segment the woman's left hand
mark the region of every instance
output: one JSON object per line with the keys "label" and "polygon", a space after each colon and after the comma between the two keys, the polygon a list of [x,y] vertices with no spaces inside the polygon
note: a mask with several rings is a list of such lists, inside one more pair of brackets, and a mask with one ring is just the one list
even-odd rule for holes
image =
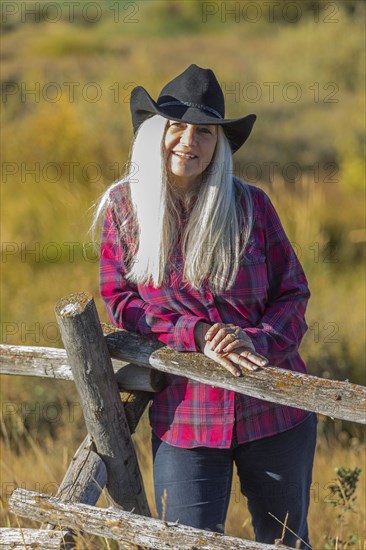
{"label": "woman's left hand", "polygon": [[206,332],[205,339],[212,351],[225,355],[234,363],[241,367],[253,369],[254,365],[262,368],[268,364],[268,360],[264,357],[256,352],[253,344],[249,336],[239,327],[232,324],[216,323]]}

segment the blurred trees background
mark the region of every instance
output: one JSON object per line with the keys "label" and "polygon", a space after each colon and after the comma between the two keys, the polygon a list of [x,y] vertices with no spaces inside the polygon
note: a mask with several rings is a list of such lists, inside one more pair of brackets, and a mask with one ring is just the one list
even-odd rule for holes
{"label": "blurred trees background", "polygon": [[[258,118],[250,139],[234,157],[235,171],[242,178],[263,188],[271,197],[308,276],[312,296],[307,313],[309,329],[300,348],[311,374],[365,384],[364,323],[365,296],[364,135],[365,103],[365,0],[327,1],[320,0],[213,2],[186,0],[59,2],[3,2],[1,6],[2,212],[1,342],[8,344],[62,346],[53,312],[55,301],[71,292],[85,290],[94,295],[102,321],[108,321],[98,290],[98,258],[88,231],[94,205],[107,186],[123,173],[132,135],[128,96],[135,85],[143,85],[155,100],[163,85],[192,63],[213,69],[224,91],[228,118],[256,112]],[[29,434],[42,445],[61,437],[67,442],[71,437],[65,417],[54,424],[44,417],[25,413],[8,415],[4,419],[9,444],[16,453]],[[68,384],[2,377],[3,402],[72,403],[78,398]],[[323,425],[346,445],[360,434],[354,426],[328,421]],[[72,427],[80,436],[84,426],[79,413]]]}

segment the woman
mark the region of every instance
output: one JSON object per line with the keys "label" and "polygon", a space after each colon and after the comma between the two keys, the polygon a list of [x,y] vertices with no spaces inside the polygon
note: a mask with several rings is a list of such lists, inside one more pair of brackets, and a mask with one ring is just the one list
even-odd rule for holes
{"label": "woman", "polygon": [[[232,155],[248,138],[256,117],[251,115],[235,120],[224,119],[224,97],[213,71],[192,65],[163,88],[156,103],[142,87],[134,88],[131,97],[131,110],[135,135],[128,174],[108,190],[102,200],[97,215],[104,212],[101,252],[101,292],[113,322],[122,328],[159,340],[175,350],[201,352],[239,377],[243,371],[264,368],[269,364],[300,372],[307,372],[297,349],[307,328],[304,315],[309,295],[306,278],[269,199],[263,191],[232,177]],[[316,432],[316,417],[313,413],[280,405],[171,375],[166,388],[154,396],[150,411],[156,504],[161,518],[163,498],[165,519],[200,528],[223,532],[231,489],[233,462],[237,468],[242,492],[247,498],[257,541],[271,543],[281,535],[285,518],[288,513],[285,544],[295,546],[297,538],[308,549],[307,515]]]}

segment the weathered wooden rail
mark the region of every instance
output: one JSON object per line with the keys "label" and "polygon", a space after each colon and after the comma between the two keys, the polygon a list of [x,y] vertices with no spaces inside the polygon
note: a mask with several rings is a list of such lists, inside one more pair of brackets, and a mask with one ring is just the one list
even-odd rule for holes
{"label": "weathered wooden rail", "polygon": [[254,542],[186,526],[170,522],[165,522],[120,510],[105,509],[79,504],[62,503],[56,498],[21,489],[16,489],[10,498],[10,503],[13,510],[20,515],[24,515],[38,521],[44,521],[53,522],[57,525],[65,524],[75,529],[85,530],[94,535],[100,535],[110,539],[125,541],[132,544],[159,550],[230,550],[244,549],[257,550],[291,550],[286,546],[277,546]]}
{"label": "weathered wooden rail", "polygon": [[[366,423],[366,388],[344,381],[326,380],[269,366],[258,371],[245,373],[239,378],[235,378],[227,371],[201,354],[176,352],[159,343],[128,332],[104,327],[104,335],[92,298],[84,293],[77,293],[60,300],[56,306],[56,313],[65,349],[0,346],[0,373],[58,378],[74,381],[79,394],[88,434],[76,453],[55,498],[16,489],[9,502],[11,509],[18,514],[49,523],[41,534],[49,533],[55,544],[53,526],[77,529],[123,541],[123,548],[130,548],[132,544],[143,545],[152,548],[276,548],[270,546],[166,523],[151,519],[149,510],[131,436],[153,392],[160,391],[165,383],[164,373],[176,374],[204,383],[260,398],[338,418]],[[114,509],[102,510],[94,507],[104,486]],[[41,535],[34,530],[28,530],[27,536],[30,540]],[[20,533],[8,531],[2,536],[18,538]],[[71,537],[64,548],[74,548]]]}
{"label": "weathered wooden rail", "polygon": [[[312,375],[297,373],[271,366],[258,371],[245,373],[243,377],[235,378],[217,364],[199,353],[177,352],[139,335],[119,330],[105,336],[117,382],[121,390],[131,390],[153,392],[159,391],[165,383],[161,373],[169,373],[187,377],[198,381],[282,404],[301,408],[335,418],[366,424],[366,388],[348,381],[340,381],[320,378]],[[65,350],[54,348],[37,348],[18,346],[0,345],[0,374],[21,375],[73,380],[71,367],[68,362]]]}
{"label": "weathered wooden rail", "polygon": [[[17,346],[0,344],[0,374],[4,374],[68,380],[73,380],[72,370],[67,358],[66,350],[58,348],[27,346]],[[135,365],[120,359],[114,359],[112,356],[112,364],[118,386],[125,391],[130,390],[156,392],[162,389],[164,375],[149,367]],[[101,324],[105,334],[111,334],[111,325]],[[108,346],[108,338],[106,341]]]}
{"label": "weathered wooden rail", "polygon": [[56,550],[60,548],[67,535],[67,531],[52,531],[41,529],[36,529],[24,528],[20,529],[6,528],[0,528],[0,550],[10,550],[39,549]]}

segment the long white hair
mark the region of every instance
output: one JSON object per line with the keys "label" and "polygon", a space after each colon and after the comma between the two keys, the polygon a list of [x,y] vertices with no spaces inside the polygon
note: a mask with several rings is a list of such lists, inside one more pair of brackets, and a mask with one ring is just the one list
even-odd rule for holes
{"label": "long white hair", "polygon": [[[131,282],[161,286],[172,266],[171,261],[172,254],[180,239],[183,259],[183,281],[196,289],[201,288],[203,283],[207,283],[212,292],[219,294],[234,283],[238,270],[241,256],[244,252],[250,236],[253,222],[253,206],[250,190],[246,183],[233,177],[233,166],[230,145],[220,125],[213,159],[202,175],[202,182],[186,224],[182,225],[181,212],[178,205],[177,194],[169,180],[165,152],[163,144],[168,120],[159,116],[153,116],[141,124],[133,142],[126,172],[122,179],[112,184],[102,196],[94,216],[92,230],[96,228],[98,220],[106,208],[112,207],[119,224],[120,237],[124,243],[131,242],[132,232],[137,236],[137,245],[133,250],[126,276]],[[129,186],[130,202],[127,219],[120,219],[118,201],[112,198],[119,186]],[[240,206],[245,203],[245,210]]]}

